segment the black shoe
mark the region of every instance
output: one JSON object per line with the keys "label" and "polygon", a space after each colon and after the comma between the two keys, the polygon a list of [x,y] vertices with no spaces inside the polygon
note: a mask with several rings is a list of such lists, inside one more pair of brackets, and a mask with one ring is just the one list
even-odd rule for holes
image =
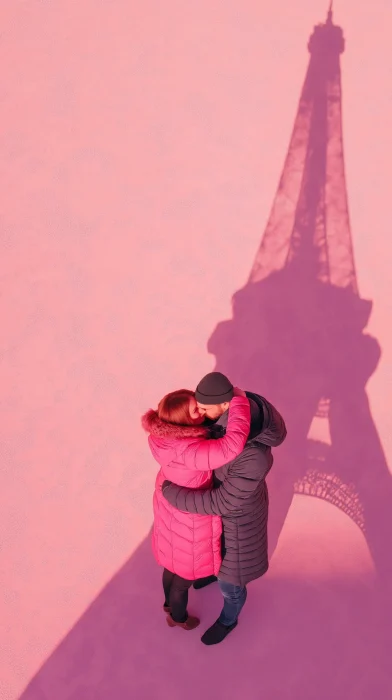
{"label": "black shoe", "polygon": [[212,576],[207,577],[199,579],[194,581],[193,585],[194,589],[198,590],[203,588],[217,581],[217,577],[212,575]]}
{"label": "black shoe", "polygon": [[207,630],[201,638],[202,643],[206,645],[211,645],[218,644],[223,641],[230,632],[237,626],[238,622],[236,622],[228,627],[224,625],[218,620]]}

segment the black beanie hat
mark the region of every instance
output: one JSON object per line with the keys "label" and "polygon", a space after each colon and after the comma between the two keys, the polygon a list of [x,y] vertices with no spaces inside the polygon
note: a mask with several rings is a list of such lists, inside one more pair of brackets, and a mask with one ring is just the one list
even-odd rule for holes
{"label": "black beanie hat", "polygon": [[198,402],[207,405],[212,405],[224,403],[230,401],[233,397],[233,386],[226,376],[218,372],[212,372],[203,377],[196,388],[195,397]]}

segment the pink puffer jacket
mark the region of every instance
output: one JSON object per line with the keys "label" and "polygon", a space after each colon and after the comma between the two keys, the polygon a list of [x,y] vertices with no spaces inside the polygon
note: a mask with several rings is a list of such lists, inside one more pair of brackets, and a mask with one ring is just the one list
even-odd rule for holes
{"label": "pink puffer jacket", "polygon": [[162,496],[162,483],[167,479],[178,485],[194,489],[212,486],[212,471],[228,463],[240,454],[244,447],[250,430],[250,408],[248,399],[241,397],[235,397],[231,400],[226,435],[221,439],[206,439],[207,431],[203,426],[182,426],[168,423],[160,419],[156,411],[150,410],[142,418],[142,426],[150,435],[148,440],[151,451],[161,468],[157,476],[153,501],[154,513],[153,540],[153,551],[158,563],[172,572],[188,580],[194,580],[218,573],[221,563],[221,538],[222,526],[220,517],[207,515],[203,516],[179,511],[169,504]]}

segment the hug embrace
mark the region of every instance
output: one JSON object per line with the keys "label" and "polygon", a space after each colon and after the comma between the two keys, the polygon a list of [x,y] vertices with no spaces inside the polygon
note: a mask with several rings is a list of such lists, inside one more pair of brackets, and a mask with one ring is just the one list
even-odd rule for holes
{"label": "hug embrace", "polygon": [[156,560],[163,568],[164,609],[168,625],[190,631],[199,626],[201,620],[188,612],[188,591],[191,586],[198,589],[217,581],[223,597],[223,606],[218,619],[202,636],[201,641],[207,645],[220,644],[236,626],[247,596],[247,584],[265,574],[269,567],[267,532],[269,503],[266,477],[273,464],[272,448],[279,446],[286,437],[285,423],[277,410],[262,396],[233,387],[228,378],[219,372],[211,372],[200,381],[195,391],[179,390],[166,395],[159,403],[157,410],[150,410],[142,417],[142,426],[149,435],[148,442],[152,454],[160,467],[155,484],[154,501],[153,549]]}

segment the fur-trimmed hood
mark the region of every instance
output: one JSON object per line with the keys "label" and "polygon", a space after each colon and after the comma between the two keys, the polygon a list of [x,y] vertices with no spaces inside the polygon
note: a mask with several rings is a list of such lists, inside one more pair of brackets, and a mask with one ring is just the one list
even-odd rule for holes
{"label": "fur-trimmed hood", "polygon": [[208,438],[210,433],[209,429],[201,425],[189,426],[174,424],[170,423],[159,418],[157,411],[151,409],[142,416],[141,422],[143,429],[153,437],[158,438],[172,440],[180,440],[196,438]]}

